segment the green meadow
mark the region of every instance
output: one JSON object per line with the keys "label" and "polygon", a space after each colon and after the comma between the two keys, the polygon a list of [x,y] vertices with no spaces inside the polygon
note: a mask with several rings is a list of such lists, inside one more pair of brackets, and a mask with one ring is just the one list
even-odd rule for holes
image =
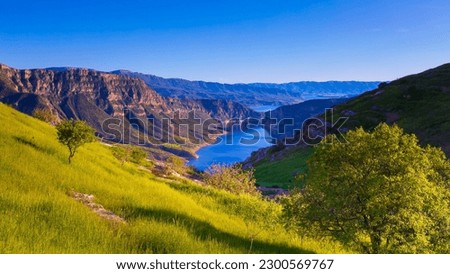
{"label": "green meadow", "polygon": [[[109,147],[98,142],[81,147],[69,165],[67,161],[68,149],[58,143],[55,128],[0,103],[0,253],[219,253],[342,253],[347,252],[335,242],[299,237],[286,230],[279,220],[282,207],[277,203],[250,196],[232,194],[205,187],[185,179],[166,179],[155,176],[149,170],[131,163],[122,164],[114,157]],[[123,218],[124,222],[111,220],[97,214],[92,208],[73,198],[75,192],[93,195],[93,202],[114,214]],[[271,222],[266,221],[269,215]]]}
{"label": "green meadow", "polygon": [[299,185],[295,178],[295,174],[306,172],[307,166],[307,161],[313,153],[313,148],[304,148],[300,147],[289,150],[289,153],[280,159],[273,160],[269,160],[270,155],[266,158],[256,163],[254,167],[254,174],[258,185],[269,187],[280,187],[286,189]]}

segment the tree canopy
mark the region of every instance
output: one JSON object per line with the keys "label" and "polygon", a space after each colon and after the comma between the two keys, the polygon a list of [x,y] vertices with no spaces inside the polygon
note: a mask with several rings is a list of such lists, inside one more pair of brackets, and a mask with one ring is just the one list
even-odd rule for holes
{"label": "tree canopy", "polygon": [[400,127],[381,124],[371,132],[367,132],[360,128],[349,132],[345,136],[346,142],[339,142],[333,136],[329,136],[316,146],[313,155],[308,163],[308,172],[304,188],[294,192],[290,197],[284,200],[284,214],[300,231],[332,236],[359,251],[366,253],[446,253],[450,251],[450,193],[449,189],[450,173],[450,164],[443,152],[436,148],[419,146],[417,138],[413,135],[405,134]]}
{"label": "tree canopy", "polygon": [[64,145],[69,149],[69,155],[68,160],[70,165],[71,160],[74,156],[78,148],[84,144],[95,141],[95,130],[89,126],[86,122],[78,120],[71,120],[73,119],[60,122],[56,127],[57,131],[57,137],[59,142]]}

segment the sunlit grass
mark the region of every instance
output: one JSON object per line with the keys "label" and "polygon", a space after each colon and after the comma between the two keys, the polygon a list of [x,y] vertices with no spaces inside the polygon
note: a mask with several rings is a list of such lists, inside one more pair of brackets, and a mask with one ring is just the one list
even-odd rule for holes
{"label": "sunlit grass", "polygon": [[[242,197],[200,186],[188,181],[176,181],[159,178],[129,163],[123,165],[113,156],[109,148],[99,143],[88,144],[80,148],[69,166],[67,162],[68,150],[57,142],[55,129],[51,126],[18,112],[0,103],[0,253],[247,253],[250,245],[248,226],[239,210],[246,210],[245,203],[250,202],[262,205],[267,202],[256,199],[252,200]],[[299,238],[287,232],[280,224],[268,230],[264,230],[256,237],[252,252],[259,253],[289,253],[308,252],[333,253],[344,252],[338,244]],[[95,203],[103,205],[106,209],[124,218],[126,223],[115,222],[104,219],[70,196],[74,192],[95,195]]]}

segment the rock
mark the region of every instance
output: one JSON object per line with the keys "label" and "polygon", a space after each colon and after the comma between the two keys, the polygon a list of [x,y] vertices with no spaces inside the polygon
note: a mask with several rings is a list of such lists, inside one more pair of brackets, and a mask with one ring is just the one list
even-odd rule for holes
{"label": "rock", "polygon": [[127,222],[121,217],[117,215],[112,212],[107,210],[101,205],[94,202],[94,195],[90,194],[86,194],[75,192],[73,192],[69,195],[76,200],[87,206],[94,212],[101,217],[114,222],[125,223]]}

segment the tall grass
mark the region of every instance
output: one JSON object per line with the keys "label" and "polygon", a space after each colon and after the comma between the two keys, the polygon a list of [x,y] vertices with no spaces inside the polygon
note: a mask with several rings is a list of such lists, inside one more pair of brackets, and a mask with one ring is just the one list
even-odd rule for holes
{"label": "tall grass", "polygon": [[[231,194],[203,187],[188,181],[174,181],[157,177],[129,162],[123,165],[113,157],[109,148],[99,143],[88,144],[80,148],[71,165],[67,164],[67,149],[57,142],[55,129],[43,122],[20,113],[0,103],[0,253],[247,253],[250,245],[249,228],[244,219],[246,207],[248,199],[264,208],[266,201]],[[269,230],[265,230],[256,237],[251,251],[257,253],[300,253],[307,252],[334,253],[345,252],[338,244],[299,238],[287,232],[280,224]],[[125,219],[126,223],[114,222],[97,215],[90,208],[70,197],[74,191],[94,195],[95,202]],[[251,225],[264,224],[263,219]]]}

